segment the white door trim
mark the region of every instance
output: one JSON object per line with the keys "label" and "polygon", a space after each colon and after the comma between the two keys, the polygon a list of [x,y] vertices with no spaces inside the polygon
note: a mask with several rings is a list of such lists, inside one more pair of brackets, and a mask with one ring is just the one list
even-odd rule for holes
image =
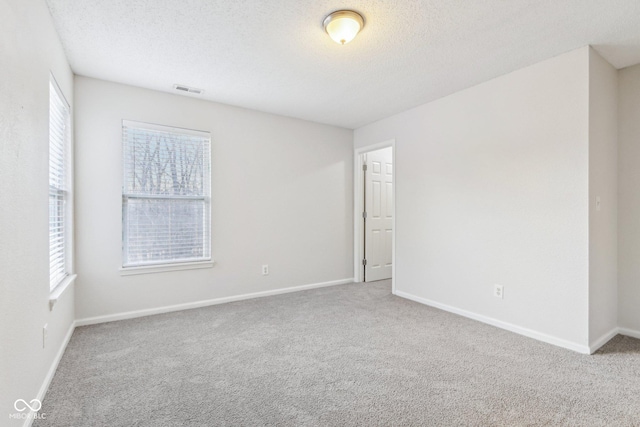
{"label": "white door trim", "polygon": [[362,262],[364,251],[363,242],[364,244],[363,233],[364,224],[362,216],[364,209],[364,199],[363,188],[364,184],[362,170],[363,163],[362,158],[363,154],[392,146],[393,155],[392,184],[392,195],[393,201],[392,216],[392,225],[393,229],[392,236],[392,293],[395,294],[396,290],[396,252],[395,250],[396,232],[396,159],[395,138],[382,142],[354,149],[354,282],[358,283],[363,282],[363,270]]}

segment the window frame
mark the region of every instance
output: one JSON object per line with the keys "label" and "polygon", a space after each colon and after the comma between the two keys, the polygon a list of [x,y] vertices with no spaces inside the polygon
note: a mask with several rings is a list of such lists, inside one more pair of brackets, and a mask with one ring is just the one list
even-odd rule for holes
{"label": "window frame", "polygon": [[[73,175],[72,125],[73,121],[72,108],[52,73],[50,73],[49,86],[49,144],[48,161],[49,175],[48,179],[49,215],[51,207],[50,198],[53,193],[59,194],[62,199],[62,210],[64,274],[54,281],[51,272],[51,224],[49,224],[49,288],[51,302],[55,302],[69,284],[73,282],[75,278],[73,260],[74,256],[73,235],[74,220],[73,215],[74,188]],[[63,188],[56,187],[49,182],[52,171],[51,159],[53,146],[51,127],[52,111],[52,104],[54,95],[63,108],[65,127],[63,134],[63,155],[62,162]]]}
{"label": "window frame", "polygon": [[[121,164],[122,168],[121,205],[122,219],[121,223],[122,229],[121,237],[122,245],[120,274],[125,275],[133,275],[168,271],[196,269],[212,267],[214,263],[212,256],[212,247],[211,216],[212,207],[211,198],[211,170],[212,166],[211,133],[207,131],[198,130],[123,119],[122,124],[122,149]],[[133,193],[127,193],[126,183],[128,170],[126,163],[127,141],[125,134],[125,128],[129,128],[169,133],[177,135],[182,135],[202,137],[208,140],[206,146],[207,152],[202,155],[208,161],[204,170],[203,182],[206,186],[204,196],[164,195]],[[127,201],[136,199],[141,200],[203,200],[206,213],[203,217],[203,233],[207,233],[206,243],[209,247],[205,250],[208,255],[201,258],[191,258],[166,260],[136,263],[127,263],[128,257],[127,213]]]}

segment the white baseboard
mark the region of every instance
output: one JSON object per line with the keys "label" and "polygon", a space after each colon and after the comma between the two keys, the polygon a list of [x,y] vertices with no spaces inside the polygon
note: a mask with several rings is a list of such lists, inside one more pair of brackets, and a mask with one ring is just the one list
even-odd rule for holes
{"label": "white baseboard", "polygon": [[420,303],[481,322],[503,329],[544,342],[561,347],[584,354],[590,354],[590,350],[589,346],[573,342],[533,330],[525,328],[506,322],[451,306],[417,296],[401,291],[396,290],[395,295]]}
{"label": "white baseboard", "polygon": [[594,354],[597,350],[603,346],[618,334],[620,330],[620,328],[616,327],[610,331],[602,336],[589,346],[590,350],[590,354]]}
{"label": "white baseboard", "polygon": [[640,339],[640,331],[627,328],[620,327],[619,326],[618,331],[619,334],[635,338]]}
{"label": "white baseboard", "polygon": [[591,354],[595,353],[597,350],[603,346],[618,334],[635,338],[640,339],[640,331],[635,330],[621,327],[616,327],[606,334],[600,338],[592,345],[590,347]]}
{"label": "white baseboard", "polygon": [[109,315],[99,316],[81,319],[76,320],[76,326],[82,326],[108,322],[134,318],[183,310],[203,307],[244,300],[270,296],[332,286],[353,283],[353,278],[347,278],[338,280],[272,290],[219,298],[161,307],[156,308],[139,310]]}
{"label": "white baseboard", "polygon": [[[76,327],[76,321],[72,322],[58,351],[52,363],[37,394],[36,398],[41,402],[43,401],[47,391],[55,374],[59,364]],[[32,411],[26,419],[23,425],[25,427],[30,427],[34,420],[35,412]]]}

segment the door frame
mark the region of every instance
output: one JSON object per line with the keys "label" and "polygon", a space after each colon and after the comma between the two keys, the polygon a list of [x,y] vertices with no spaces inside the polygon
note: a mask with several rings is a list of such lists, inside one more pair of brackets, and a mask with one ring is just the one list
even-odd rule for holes
{"label": "door frame", "polygon": [[364,182],[362,170],[363,164],[363,154],[381,149],[392,147],[392,153],[393,164],[392,175],[392,229],[392,293],[395,294],[396,288],[396,253],[395,249],[396,233],[396,146],[395,139],[391,139],[382,142],[354,149],[354,282],[359,283],[363,283],[363,270],[362,261],[365,250],[364,245],[364,221],[362,214],[364,211]]}

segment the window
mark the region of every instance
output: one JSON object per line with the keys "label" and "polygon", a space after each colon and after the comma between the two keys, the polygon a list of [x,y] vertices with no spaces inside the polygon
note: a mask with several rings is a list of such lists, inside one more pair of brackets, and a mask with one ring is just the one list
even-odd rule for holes
{"label": "window", "polygon": [[211,261],[210,238],[210,133],[128,121],[123,121],[123,268],[203,261]]}
{"label": "window", "polygon": [[52,290],[60,284],[69,275],[70,231],[71,227],[69,209],[70,192],[72,187],[70,181],[70,108],[53,79],[50,83],[49,139],[49,220],[50,266],[50,289]]}

